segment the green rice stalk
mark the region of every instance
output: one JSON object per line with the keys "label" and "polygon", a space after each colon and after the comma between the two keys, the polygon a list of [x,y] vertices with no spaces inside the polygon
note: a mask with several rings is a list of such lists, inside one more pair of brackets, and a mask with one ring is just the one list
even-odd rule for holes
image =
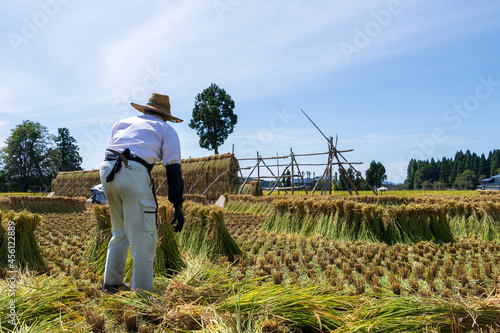
{"label": "green rice stalk", "polygon": [[354,316],[348,317],[345,326],[340,328],[337,332],[347,333],[354,332],[414,332],[419,331],[424,332],[429,330],[441,332],[460,332],[479,331],[490,332],[489,328],[500,326],[500,308],[495,300],[475,304],[458,297],[449,300],[441,298],[437,295],[430,298],[426,298],[415,295],[405,297],[379,294],[379,295],[357,309]]}
{"label": "green rice stalk", "polygon": [[355,301],[346,297],[342,294],[328,293],[324,293],[315,288],[308,288],[291,285],[287,286],[271,284],[267,284],[259,286],[251,286],[248,288],[240,289],[232,295],[218,304],[216,310],[223,311],[233,312],[237,310],[243,313],[251,313],[255,316],[266,315],[274,316],[279,320],[284,322],[289,326],[300,329],[324,332],[328,331],[332,331],[342,326],[346,311],[353,309]]}
{"label": "green rice stalk", "polygon": [[180,254],[179,247],[176,237],[174,234],[173,229],[170,223],[171,218],[173,215],[173,207],[161,206],[157,209],[159,214],[157,229],[159,239],[154,264],[156,274],[165,275],[172,275],[186,267],[186,265]]}
{"label": "green rice stalk", "polygon": [[8,308],[11,298],[8,291],[10,287],[9,282],[5,280],[0,280],[0,308],[3,310],[0,312],[1,332],[73,332],[77,331],[83,322],[78,314],[74,311],[74,304],[80,303],[84,295],[77,290],[72,278],[60,276],[56,278],[44,275],[32,276],[25,273],[20,273],[16,275],[16,285],[15,306],[17,321],[15,326],[9,325]]}
{"label": "green rice stalk", "polygon": [[35,271],[42,271],[45,267],[45,262],[43,258],[41,250],[39,246],[34,232],[41,220],[41,216],[37,214],[33,214],[23,211],[18,213],[9,215],[8,220],[13,222],[14,234],[15,247],[11,249],[12,243],[10,239],[5,238],[0,247],[0,267],[7,268],[13,263],[8,261],[10,255],[15,255],[15,267],[18,269],[28,268]]}
{"label": "green rice stalk", "polygon": [[179,242],[184,250],[189,252],[194,255],[205,255],[211,259],[215,259],[220,256],[225,256],[232,261],[235,255],[243,255],[242,251],[228,232],[224,224],[223,217],[223,213],[221,208],[213,206],[204,207],[198,204],[194,204],[191,206],[186,207],[186,219],[184,229],[179,235]]}

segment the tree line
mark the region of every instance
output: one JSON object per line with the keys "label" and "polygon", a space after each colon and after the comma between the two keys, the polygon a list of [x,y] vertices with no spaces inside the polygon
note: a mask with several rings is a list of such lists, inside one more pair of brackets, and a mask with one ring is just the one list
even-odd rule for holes
{"label": "tree line", "polygon": [[58,128],[58,135],[50,134],[48,128],[39,123],[28,120],[24,120],[21,124],[12,129],[10,135],[5,142],[5,146],[0,151],[0,192],[28,192],[36,187],[41,188],[50,186],[51,180],[56,177],[59,171],[77,171],[81,170],[82,159],[79,154],[79,148],[67,128]]}
{"label": "tree line", "polygon": [[405,184],[407,189],[423,189],[444,188],[473,189],[480,184],[480,180],[499,174],[500,174],[500,150],[496,150],[490,151],[487,157],[483,154],[480,156],[468,150],[464,153],[461,151],[457,152],[454,158],[449,158],[443,157],[442,160],[435,161],[434,159],[423,161],[411,160],[408,166]]}

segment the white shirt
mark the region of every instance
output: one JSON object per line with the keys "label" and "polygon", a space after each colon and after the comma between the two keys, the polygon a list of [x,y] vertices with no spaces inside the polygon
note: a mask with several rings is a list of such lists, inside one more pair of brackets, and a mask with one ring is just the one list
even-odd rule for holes
{"label": "white shirt", "polygon": [[[181,164],[181,158],[180,143],[177,132],[168,124],[156,116],[151,114],[142,114],[144,115],[135,116],[123,119],[115,123],[112,130],[112,138],[107,148],[120,152],[129,147],[132,154],[140,157],[150,164],[152,164],[158,161],[162,161],[163,165],[176,164]],[[107,150],[105,154],[111,154]]]}

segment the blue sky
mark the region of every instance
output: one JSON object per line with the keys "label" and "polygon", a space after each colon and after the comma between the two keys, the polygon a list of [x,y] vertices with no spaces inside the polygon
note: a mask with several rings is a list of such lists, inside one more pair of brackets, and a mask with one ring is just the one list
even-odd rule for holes
{"label": "blue sky", "polygon": [[[5,3],[0,14],[0,62],[2,77],[0,84],[0,146],[15,126],[27,119],[39,122],[55,134],[58,127],[67,127],[80,145],[84,169],[99,168],[113,123],[123,117],[138,114],[128,103],[145,103],[153,91],[170,95],[173,114],[186,121],[173,125],[179,133],[184,157],[201,157],[213,153],[199,147],[196,132],[188,127],[196,95],[215,82],[234,98],[239,119],[234,131],[219,151],[230,152],[233,146],[237,157],[271,156],[288,154],[291,147],[296,154],[327,151],[326,141],[299,111],[305,110],[327,136],[338,136],[338,149],[355,149],[343,155],[350,161],[364,163],[356,168],[364,173],[371,160],[383,162],[390,181],[403,182],[409,159],[452,158],[457,150],[470,150],[479,154],[498,148],[500,125],[500,3],[488,1],[338,1],[277,1],[271,2],[238,0],[122,2],[54,0],[33,1],[21,0]],[[318,163],[327,161],[323,156],[298,159],[302,163]],[[302,168],[321,175],[322,167]]]}

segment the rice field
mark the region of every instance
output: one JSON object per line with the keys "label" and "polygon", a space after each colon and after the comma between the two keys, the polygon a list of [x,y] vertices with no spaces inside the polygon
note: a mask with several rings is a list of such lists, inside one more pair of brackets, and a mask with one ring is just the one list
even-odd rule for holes
{"label": "rice field", "polygon": [[[10,220],[16,220],[16,228],[32,234],[43,262],[30,266],[37,261],[29,257],[14,275],[2,263],[0,286],[1,332],[500,332],[500,194],[466,195],[441,193],[424,195],[302,196],[279,196],[261,197],[228,195],[224,209],[209,205],[203,196],[190,195],[185,205],[186,224],[182,233],[174,234],[169,224],[172,208],[165,197],[159,197],[159,242],[155,267],[155,293],[147,295],[124,291],[114,295],[101,292],[103,263],[109,232],[109,214],[106,206],[91,206],[78,199],[54,198],[44,203],[37,198],[3,199],[1,209],[0,250],[6,246]],[[9,323],[11,299],[15,299],[16,324]],[[15,298],[10,295],[12,277],[15,276]],[[17,245],[33,244],[16,236]]]}

